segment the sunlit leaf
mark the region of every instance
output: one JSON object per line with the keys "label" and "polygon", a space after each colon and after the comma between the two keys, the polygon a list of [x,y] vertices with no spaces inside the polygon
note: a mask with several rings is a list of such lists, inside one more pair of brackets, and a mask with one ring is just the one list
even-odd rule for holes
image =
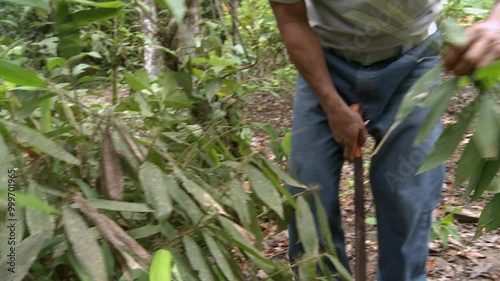
{"label": "sunlit leaf", "polygon": [[82,4],[95,7],[106,8],[116,8],[120,7],[124,5],[124,3],[120,1],[114,1],[102,2],[83,0],[67,0],[65,1],[70,2]]}
{"label": "sunlit leaf", "polygon": [[57,209],[47,203],[38,197],[18,191],[16,192],[10,192],[5,188],[0,188],[0,199],[3,200],[8,201],[9,196],[15,199],[16,206],[21,207],[31,208],[37,210],[46,212],[59,213]]}
{"label": "sunlit leaf", "polygon": [[12,63],[4,60],[0,60],[0,77],[9,82],[19,85],[37,87],[46,87],[46,82],[35,73],[18,65]]}
{"label": "sunlit leaf", "polygon": [[139,71],[135,73],[135,75],[129,72],[125,72],[125,78],[127,83],[133,90],[140,91],[146,89],[148,89],[150,85],[149,79],[147,75],[144,71]]}
{"label": "sunlit leaf", "polygon": [[82,27],[87,25],[91,23],[94,23],[113,18],[122,14],[126,12],[122,9],[118,8],[96,8],[92,9],[86,10],[81,10],[76,12],[71,15],[72,19],[72,23],[73,23],[78,27]]}
{"label": "sunlit leaf", "polygon": [[173,258],[172,254],[168,251],[164,249],[159,249],[161,250],[156,251],[153,257],[149,272],[149,281],[172,281],[172,266],[173,266],[172,262]]}

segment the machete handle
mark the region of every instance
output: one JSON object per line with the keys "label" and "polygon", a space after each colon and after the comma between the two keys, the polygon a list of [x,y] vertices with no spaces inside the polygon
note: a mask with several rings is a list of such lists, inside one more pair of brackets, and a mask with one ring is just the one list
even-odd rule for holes
{"label": "machete handle", "polygon": [[[354,152],[353,159],[356,159],[362,157],[362,154],[361,147],[356,141],[356,146]],[[352,106],[351,104],[351,109],[355,111],[361,116],[362,114],[361,108],[359,104],[353,104]]]}

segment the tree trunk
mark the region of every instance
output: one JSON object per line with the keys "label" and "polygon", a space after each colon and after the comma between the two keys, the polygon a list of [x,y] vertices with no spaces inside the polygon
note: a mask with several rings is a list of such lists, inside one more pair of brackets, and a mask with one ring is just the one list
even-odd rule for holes
{"label": "tree trunk", "polygon": [[157,76],[161,74],[164,69],[163,62],[164,63],[163,52],[156,47],[160,45],[157,35],[158,34],[157,17],[157,12],[154,0],[141,0],[140,7],[140,13],[142,29],[145,37],[144,55],[145,69],[149,76]]}
{"label": "tree trunk", "polygon": [[195,51],[196,43],[195,39],[198,34],[200,30],[199,23],[200,25],[200,9],[198,0],[185,0],[186,9],[186,13],[184,19],[184,25],[179,30],[180,34],[179,39],[180,39],[179,46],[179,59],[182,64],[185,64],[192,57],[196,56]]}

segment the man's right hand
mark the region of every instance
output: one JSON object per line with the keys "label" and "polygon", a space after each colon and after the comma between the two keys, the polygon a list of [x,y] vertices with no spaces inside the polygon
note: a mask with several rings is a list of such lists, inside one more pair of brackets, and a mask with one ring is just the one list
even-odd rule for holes
{"label": "man's right hand", "polygon": [[344,104],[337,106],[324,105],[323,108],[327,115],[330,128],[335,141],[344,148],[344,158],[351,162],[354,160],[354,151],[357,146],[363,146],[366,140],[366,131],[363,119],[356,111]]}

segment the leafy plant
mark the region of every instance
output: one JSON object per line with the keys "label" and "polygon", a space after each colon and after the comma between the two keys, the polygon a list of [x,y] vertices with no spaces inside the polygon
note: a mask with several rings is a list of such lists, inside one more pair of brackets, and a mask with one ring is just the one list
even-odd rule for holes
{"label": "leafy plant", "polygon": [[454,215],[450,213],[439,220],[435,220],[432,225],[431,230],[430,241],[438,240],[438,237],[445,248],[448,244],[448,239],[449,235],[453,236],[456,239],[461,239],[457,226],[453,224]]}

